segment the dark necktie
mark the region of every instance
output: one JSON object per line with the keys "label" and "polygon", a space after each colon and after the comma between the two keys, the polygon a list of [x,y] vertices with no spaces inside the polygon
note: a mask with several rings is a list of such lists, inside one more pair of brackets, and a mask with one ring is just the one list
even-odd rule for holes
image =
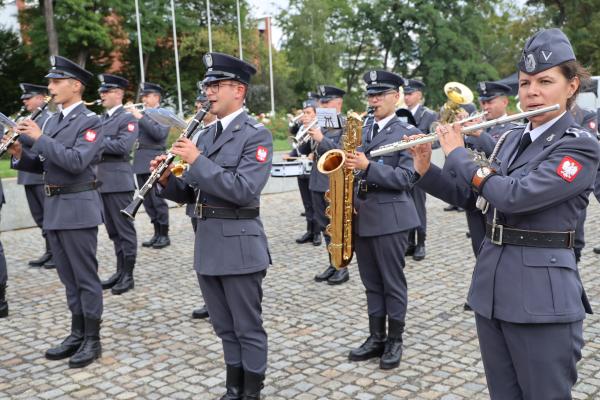
{"label": "dark necktie", "polygon": [[62,112],[59,113],[58,121],[59,123],[63,120],[64,116]]}
{"label": "dark necktie", "polygon": [[221,133],[222,133],[223,129],[222,125],[220,121],[217,121],[217,124],[215,133],[213,143],[216,142]]}
{"label": "dark necktie", "polygon": [[375,138],[379,131],[379,127],[378,123],[374,123],[371,135],[371,140],[373,140]]}
{"label": "dark necktie", "polygon": [[518,158],[524,151],[532,142],[531,137],[529,132],[526,132],[521,138],[518,149],[516,155],[513,159],[513,162],[518,159]]}

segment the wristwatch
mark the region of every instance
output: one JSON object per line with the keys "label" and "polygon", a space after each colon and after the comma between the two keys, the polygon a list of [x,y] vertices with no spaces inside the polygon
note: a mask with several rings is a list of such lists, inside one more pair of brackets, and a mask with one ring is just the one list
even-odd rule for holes
{"label": "wristwatch", "polygon": [[483,185],[487,180],[491,176],[495,174],[495,170],[487,166],[483,166],[478,168],[472,179],[471,183],[475,190],[481,192]]}

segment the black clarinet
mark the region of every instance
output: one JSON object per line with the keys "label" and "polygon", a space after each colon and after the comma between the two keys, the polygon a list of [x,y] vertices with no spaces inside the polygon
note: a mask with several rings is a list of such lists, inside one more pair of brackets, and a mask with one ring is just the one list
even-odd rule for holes
{"label": "black clarinet", "polygon": [[[134,221],[136,214],[143,202],[145,196],[155,185],[159,179],[176,157],[173,153],[167,152],[167,158],[160,163],[134,197],[131,203],[124,209],[119,211],[124,215]],[[210,109],[211,103],[207,102],[188,124],[184,131],[180,136],[179,139],[184,138],[190,139]]]}
{"label": "black clarinet", "polygon": [[[0,145],[0,158],[7,152],[8,148],[14,144],[18,139],[20,137],[21,133],[15,130],[9,139],[5,142]],[[43,103],[30,114],[26,119],[35,120],[45,109],[48,105],[52,99],[49,95]]]}

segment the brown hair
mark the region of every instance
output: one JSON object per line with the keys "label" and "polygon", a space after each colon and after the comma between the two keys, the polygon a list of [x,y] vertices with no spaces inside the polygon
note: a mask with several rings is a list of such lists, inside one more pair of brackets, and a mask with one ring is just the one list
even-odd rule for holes
{"label": "brown hair", "polygon": [[565,76],[566,79],[570,81],[576,77],[578,77],[580,81],[579,85],[574,94],[567,101],[566,106],[567,110],[570,110],[576,100],[582,86],[586,86],[590,80],[591,75],[588,70],[584,67],[576,60],[570,60],[559,65],[561,73]]}

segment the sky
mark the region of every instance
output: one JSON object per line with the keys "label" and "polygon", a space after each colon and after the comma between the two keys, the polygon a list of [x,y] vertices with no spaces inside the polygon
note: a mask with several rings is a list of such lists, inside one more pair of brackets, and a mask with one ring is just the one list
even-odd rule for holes
{"label": "sky", "polygon": [[[255,17],[270,15],[276,16],[281,9],[285,8],[288,4],[288,0],[248,0],[249,5],[251,14]],[[277,20],[273,19],[272,23],[273,25],[272,38],[273,42],[277,48],[280,48],[280,43],[282,35],[282,31],[277,25]]]}

